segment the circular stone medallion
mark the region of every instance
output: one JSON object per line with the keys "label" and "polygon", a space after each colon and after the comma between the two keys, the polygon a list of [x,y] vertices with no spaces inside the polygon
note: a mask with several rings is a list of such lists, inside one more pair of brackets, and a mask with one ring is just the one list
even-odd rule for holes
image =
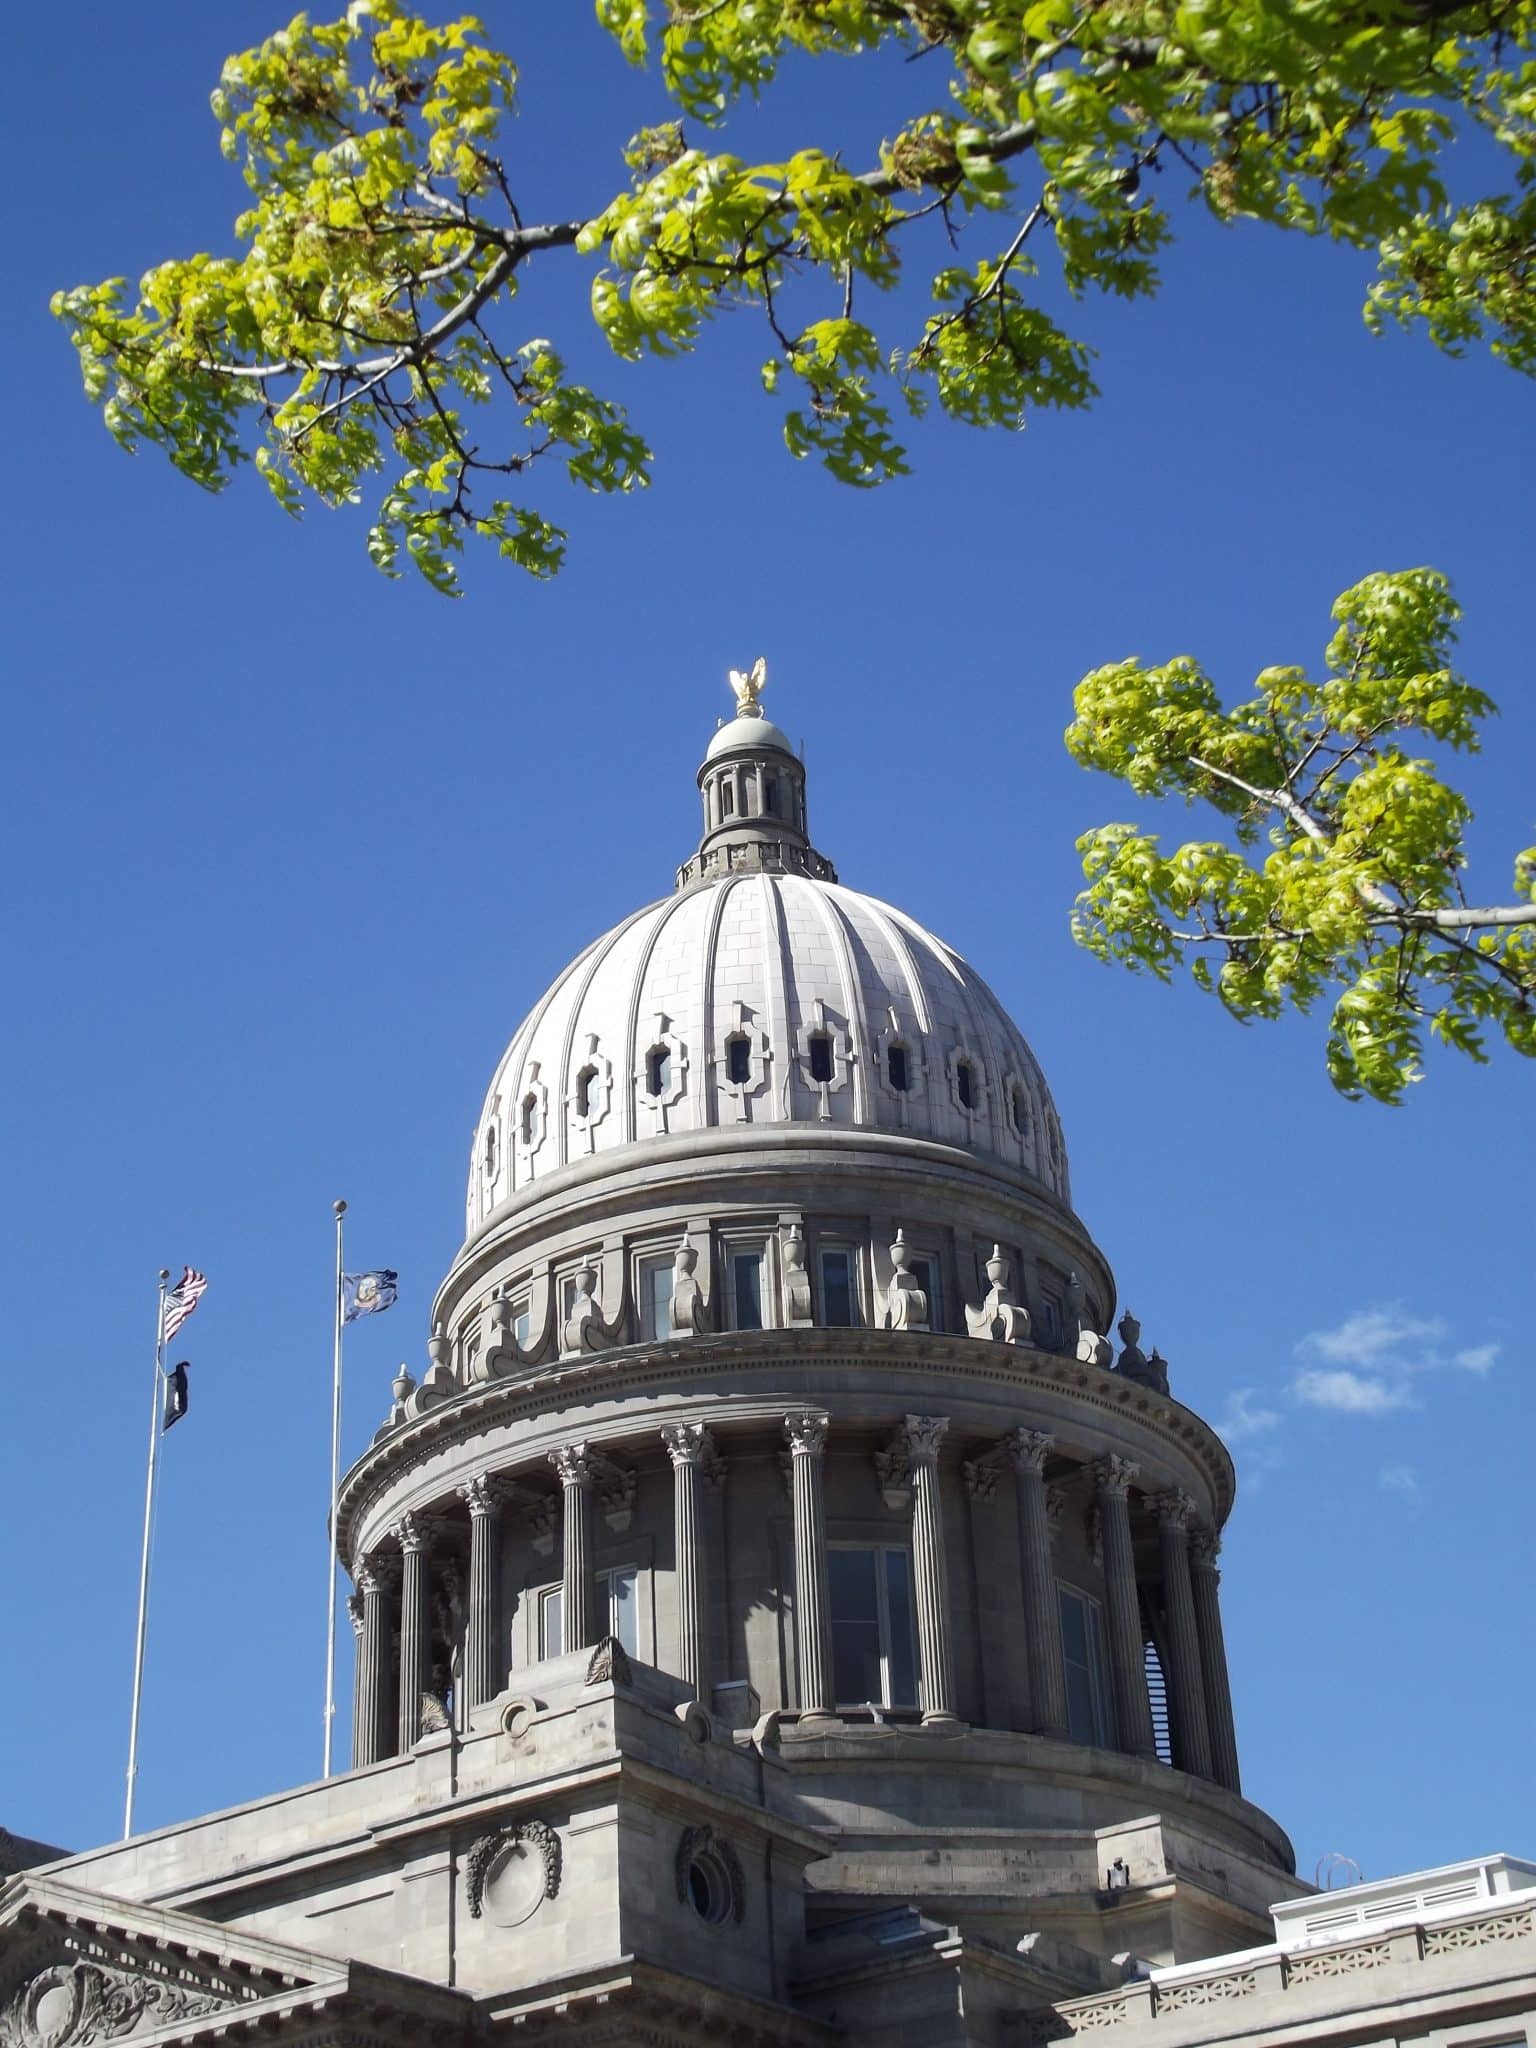
{"label": "circular stone medallion", "polygon": [[508,1928],[522,1924],[536,1912],[546,1894],[546,1866],[544,1857],[537,1845],[519,1841],[505,1845],[495,1856],[486,1873],[483,1892],[483,1915],[495,1925]]}

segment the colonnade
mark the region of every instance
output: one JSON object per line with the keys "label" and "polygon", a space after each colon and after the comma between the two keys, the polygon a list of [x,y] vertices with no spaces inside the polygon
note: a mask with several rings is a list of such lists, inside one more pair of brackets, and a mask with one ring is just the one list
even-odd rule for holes
{"label": "colonnade", "polygon": [[[1219,1601],[1216,1533],[1199,1523],[1189,1496],[1169,1489],[1140,1495],[1156,1522],[1162,1596],[1161,1656],[1167,1685],[1173,1761],[1180,1768],[1237,1792],[1239,1776]],[[399,1549],[361,1561],[352,1609],[358,1641],[352,1760],[359,1766],[409,1748],[421,1732],[422,1703],[431,1681],[429,1550],[437,1523],[409,1513],[392,1530]],[[880,1462],[888,1499],[909,1506],[919,1709],[925,1725],[957,1725],[952,1605],[940,1467],[947,1417],[907,1415]],[[1016,1502],[1024,1660],[1028,1670],[1031,1730],[1060,1740],[1069,1736],[1068,1692],[1053,1548],[1055,1515],[1045,1467],[1055,1439],[1043,1432],[1019,1427],[966,1467],[969,1474],[1011,1472]],[[826,1410],[805,1407],[785,1417],[792,1521],[795,1657],[789,1706],[804,1723],[837,1718],[824,1469],[831,1421]],[[1157,1755],[1131,1513],[1138,1466],[1112,1453],[1091,1464],[1103,1577],[1104,1642],[1112,1745],[1134,1756]],[[708,1428],[693,1421],[659,1431],[673,1471],[676,1674],[699,1696],[710,1673],[707,1559],[700,1481],[717,1456]],[[506,1682],[500,1595],[502,1511],[513,1482],[485,1473],[458,1488],[469,1520],[468,1594],[461,1682],[468,1708],[495,1697]],[[607,1632],[593,1562],[594,1492],[606,1459],[581,1440],[549,1453],[560,1487],[563,1649],[587,1648]]]}

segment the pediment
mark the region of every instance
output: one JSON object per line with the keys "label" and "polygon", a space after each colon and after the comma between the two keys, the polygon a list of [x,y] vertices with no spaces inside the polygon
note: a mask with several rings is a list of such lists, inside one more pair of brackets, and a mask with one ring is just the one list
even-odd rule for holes
{"label": "pediment", "polygon": [[90,2048],[110,2042],[178,2043],[248,2025],[271,2041],[298,2040],[309,2035],[317,2016],[350,2021],[354,2040],[458,2041],[468,2012],[463,1995],[180,1912],[118,1900],[44,1877],[23,1874],[0,1888],[0,2048]]}

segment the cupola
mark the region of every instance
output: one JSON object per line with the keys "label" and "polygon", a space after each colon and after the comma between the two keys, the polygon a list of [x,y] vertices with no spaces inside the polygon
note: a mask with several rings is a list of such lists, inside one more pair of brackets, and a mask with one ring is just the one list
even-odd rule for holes
{"label": "cupola", "polygon": [[677,885],[681,891],[735,872],[793,873],[836,882],[834,866],[811,846],[808,837],[804,767],[784,732],[763,713],[759,697],[767,681],[766,661],[760,657],[749,672],[730,670],[731,686],[737,700],[737,715],[720,725],[710,742],[697,777],[703,805],[703,834],[697,854],[679,870]]}

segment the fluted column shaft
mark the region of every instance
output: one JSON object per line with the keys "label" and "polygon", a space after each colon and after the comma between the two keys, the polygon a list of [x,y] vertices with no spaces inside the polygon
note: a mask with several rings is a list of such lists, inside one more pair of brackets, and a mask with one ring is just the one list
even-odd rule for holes
{"label": "fluted column shaft", "polygon": [[357,1583],[361,1599],[361,1625],[358,1636],[354,1699],[352,1768],[358,1768],[379,1762],[386,1752],[390,1718],[387,1699],[389,1669],[390,1633],[386,1580],[380,1569],[367,1559],[358,1566]]}
{"label": "fluted column shaft", "polygon": [[1220,1573],[1216,1565],[1220,1539],[1211,1528],[1197,1528],[1192,1532],[1190,1548],[1192,1596],[1199,1640],[1213,1773],[1216,1782],[1234,1793],[1241,1791],[1240,1775],[1227,1662],[1219,1600]]}
{"label": "fluted column shaft", "polygon": [[493,1479],[480,1475],[458,1490],[470,1513],[469,1599],[465,1654],[466,1705],[472,1709],[495,1697],[506,1681],[501,1648],[501,1497]]}
{"label": "fluted column shaft", "polygon": [[1129,1516],[1128,1488],[1140,1468],[1112,1454],[1097,1461],[1095,1473],[1102,1532],[1110,1669],[1118,1748],[1133,1754],[1156,1757],[1156,1745],[1146,1680],[1145,1657]]}
{"label": "fluted column shaft", "polygon": [[430,1681],[430,1623],[427,1536],[417,1518],[408,1514],[396,1528],[403,1564],[400,1619],[400,1668],[398,1730],[398,1753],[407,1753],[420,1735],[421,1698]]}
{"label": "fluted column shaft", "polygon": [[833,1670],[829,1586],[824,1506],[823,1463],[829,1418],[826,1413],[802,1411],[784,1418],[792,1455],[791,1483],[795,1564],[795,1613],[799,1696],[796,1703],[803,1719],[834,1715],[836,1705]]}
{"label": "fluted column shaft", "polygon": [[949,1593],[938,1467],[938,1450],[948,1426],[948,1418],[908,1415],[903,1429],[912,1483],[913,1582],[917,1621],[920,1703],[925,1721],[948,1720],[955,1717],[955,1691],[949,1609]]}
{"label": "fluted column shaft", "polygon": [[1194,1504],[1186,1494],[1176,1492],[1159,1495],[1154,1503],[1158,1518],[1169,1663],[1167,1676],[1172,1708],[1173,1759],[1178,1768],[1207,1779],[1214,1776],[1199,1639],[1191,1585],[1188,1539]]}
{"label": "fluted column shaft", "polygon": [[562,1485],[562,1648],[566,1653],[592,1645],[604,1631],[598,1628],[595,1583],[592,1568],[592,1497],[593,1467],[586,1443],[580,1443],[549,1453]]}
{"label": "fluted column shaft", "polygon": [[702,1424],[693,1423],[664,1428],[660,1430],[674,1469],[674,1543],[678,1644],[677,1675],[698,1699],[705,1695],[707,1664],[704,1560],[702,1556],[700,1502],[702,1467],[708,1436]]}
{"label": "fluted column shaft", "polygon": [[1016,1480],[1026,1652],[1030,1683],[1032,1724],[1037,1733],[1064,1738],[1069,1730],[1059,1608],[1052,1555],[1051,1533],[1043,1474],[1045,1459],[1056,1440],[1046,1433],[1019,1429],[1008,1440]]}

